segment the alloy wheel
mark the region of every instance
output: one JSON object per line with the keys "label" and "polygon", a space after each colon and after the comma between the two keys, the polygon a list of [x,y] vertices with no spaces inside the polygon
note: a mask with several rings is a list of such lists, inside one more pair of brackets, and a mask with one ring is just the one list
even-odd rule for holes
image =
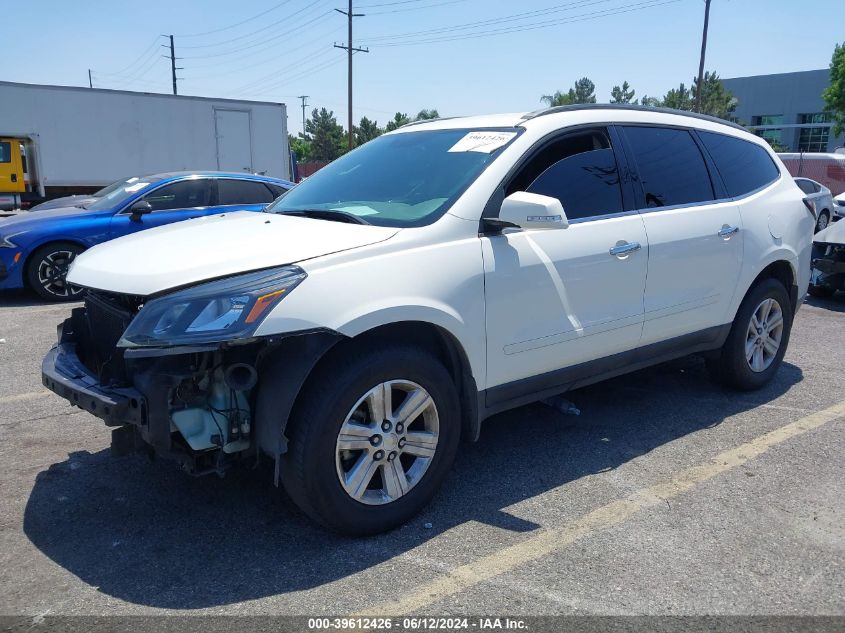
{"label": "alloy wheel", "polygon": [[769,368],[776,357],[781,345],[784,329],[784,320],[783,311],[780,305],[775,299],[767,298],[762,301],[752,314],[747,330],[745,347],[746,359],[751,370],[755,372],[762,372]]}
{"label": "alloy wheel", "polygon": [[341,427],[336,443],[336,465],[338,477],[343,488],[351,498],[368,505],[383,505],[394,501],[406,494],[419,483],[431,464],[437,449],[439,433],[439,419],[436,405],[428,391],[418,384],[407,380],[393,380],[377,385],[360,398],[348,414]]}
{"label": "alloy wheel", "polygon": [[66,278],[70,265],[76,257],[76,253],[70,250],[57,250],[48,254],[38,263],[37,276],[40,286],[48,293],[56,297],[66,298],[81,294],[83,288],[67,283]]}

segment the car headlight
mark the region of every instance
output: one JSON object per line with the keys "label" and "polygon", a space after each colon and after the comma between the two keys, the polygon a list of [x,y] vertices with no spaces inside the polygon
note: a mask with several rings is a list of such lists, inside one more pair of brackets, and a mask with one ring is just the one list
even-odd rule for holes
{"label": "car headlight", "polygon": [[247,338],[253,334],[263,319],[276,304],[296,287],[308,275],[297,266],[285,266],[236,276],[198,285],[151,300],[145,304],[126,330],[118,343],[118,347],[164,346],[198,344]]}

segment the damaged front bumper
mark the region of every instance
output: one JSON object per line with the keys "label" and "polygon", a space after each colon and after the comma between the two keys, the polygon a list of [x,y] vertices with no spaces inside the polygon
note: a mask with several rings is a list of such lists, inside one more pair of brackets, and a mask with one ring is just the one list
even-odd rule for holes
{"label": "damaged front bumper", "polygon": [[161,348],[114,349],[106,362],[92,365],[90,332],[85,320],[85,308],[75,308],[71,317],[59,327],[59,342],[42,361],[42,381],[45,387],[112,426],[112,452],[117,455],[142,450],[175,461],[190,474],[223,473],[229,466],[248,457],[254,460],[262,453],[275,459],[278,468],[279,456],[286,451],[285,425],[299,390],[318,359],[341,338],[337,333],[326,331],[296,332],[278,336],[223,344]]}

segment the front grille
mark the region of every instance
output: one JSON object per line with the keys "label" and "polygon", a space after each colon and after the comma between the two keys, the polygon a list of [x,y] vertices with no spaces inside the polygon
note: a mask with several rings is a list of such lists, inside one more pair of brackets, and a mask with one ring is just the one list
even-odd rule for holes
{"label": "front grille", "polygon": [[122,353],[117,347],[117,343],[137,312],[140,302],[133,297],[89,290],[84,297],[84,311],[81,316],[80,323],[75,324],[74,330],[77,336],[77,354],[83,364],[91,371],[99,377],[101,384],[121,383],[125,381],[125,376]]}

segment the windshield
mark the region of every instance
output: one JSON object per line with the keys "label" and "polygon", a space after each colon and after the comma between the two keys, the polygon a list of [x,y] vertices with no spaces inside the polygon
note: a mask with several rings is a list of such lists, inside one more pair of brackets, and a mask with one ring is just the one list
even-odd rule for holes
{"label": "windshield", "polygon": [[97,211],[108,210],[120,205],[129,199],[142,189],[153,183],[161,180],[161,177],[144,177],[142,178],[134,177],[111,184],[104,189],[97,192],[98,200],[84,205],[84,208]]}
{"label": "windshield", "polygon": [[133,177],[131,178],[122,178],[91,194],[94,197],[100,198],[109,194],[118,189],[125,184],[130,185],[141,180],[139,177]]}
{"label": "windshield", "polygon": [[369,224],[397,227],[422,226],[441,216],[463,191],[519,132],[511,128],[506,130],[490,128],[423,131],[382,136],[341,157],[302,182],[281,197],[266,210],[273,213],[300,212],[338,211],[360,217]]}

